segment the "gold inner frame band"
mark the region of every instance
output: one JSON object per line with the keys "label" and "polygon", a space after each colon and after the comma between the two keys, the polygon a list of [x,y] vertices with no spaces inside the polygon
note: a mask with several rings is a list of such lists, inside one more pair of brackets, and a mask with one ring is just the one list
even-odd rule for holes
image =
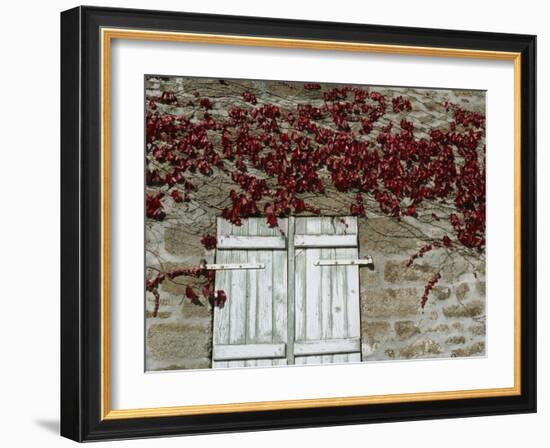
{"label": "gold inner frame band", "polygon": [[[168,32],[127,29],[101,28],[101,235],[101,393],[101,420],[193,415],[218,413],[342,406],[440,400],[511,396],[521,394],[521,201],[521,53],[461,49],[311,40]],[[514,66],[514,287],[514,387],[467,390],[324,398],[200,405],[127,409],[111,409],[110,328],[110,98],[110,52],[112,39],[178,42],[223,45],[230,45],[376,53],[419,56],[444,57],[513,61]]]}

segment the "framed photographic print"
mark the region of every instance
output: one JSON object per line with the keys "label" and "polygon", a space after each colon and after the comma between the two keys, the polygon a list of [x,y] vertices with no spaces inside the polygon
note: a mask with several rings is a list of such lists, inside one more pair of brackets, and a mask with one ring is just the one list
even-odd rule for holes
{"label": "framed photographic print", "polygon": [[80,7],[61,14],[62,316],[62,435],[80,441],[532,412],[536,410],[535,36],[117,9]]}

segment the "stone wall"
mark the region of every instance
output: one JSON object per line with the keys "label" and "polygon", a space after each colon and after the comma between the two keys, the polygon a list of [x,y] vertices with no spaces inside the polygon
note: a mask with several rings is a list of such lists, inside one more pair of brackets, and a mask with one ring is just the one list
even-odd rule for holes
{"label": "stone wall", "polygon": [[[375,218],[359,220],[360,256],[371,255],[374,260],[374,270],[360,269],[362,350],[363,361],[440,357],[481,356],[485,354],[485,265],[483,259],[473,260],[451,255],[452,260],[441,260],[449,254],[442,253],[427,255],[407,268],[408,256],[423,245],[422,241],[409,232],[410,226],[390,218]],[[430,294],[427,304],[422,308],[419,301],[426,284],[437,271],[443,276]]]}
{"label": "stone wall", "polygon": [[[440,238],[452,230],[442,222],[435,222],[430,217],[433,212],[439,213],[437,206],[423,210],[423,218],[389,218],[381,216],[376,201],[365,196],[366,217],[359,219],[360,256],[373,256],[375,269],[360,268],[362,349],[364,361],[437,357],[481,356],[485,354],[485,253],[458,250],[450,251],[443,248],[430,252],[407,268],[406,261],[425,244],[426,238]],[[203,260],[214,262],[214,251],[205,250],[200,241],[204,234],[216,235],[215,221],[227,203],[228,191],[235,186],[226,173],[217,172],[215,176],[188,175],[196,188],[191,201],[181,204],[166,203],[166,218],[162,221],[146,219],[146,278],[173,268],[197,266]],[[211,367],[212,323],[212,309],[206,301],[198,305],[185,298],[185,287],[192,286],[200,291],[200,280],[188,277],[172,280],[168,279],[159,286],[160,304],[157,316],[153,317],[155,302],[153,294],[146,292],[146,370],[159,370],[207,368]],[[287,110],[303,100],[314,102],[312,93],[287,83],[246,81],[229,81],[222,85],[217,80],[170,77],[165,78],[151,77],[146,80],[146,97],[158,96],[164,91],[175,91],[179,98],[194,100],[197,91],[213,100],[213,117],[223,116],[229,106],[239,103],[242,90],[254,91]],[[426,137],[429,129],[448,127],[450,118],[441,103],[451,101],[475,111],[484,111],[485,101],[483,92],[397,88],[375,88],[386,96],[403,95],[412,100],[414,110],[406,116],[415,124],[415,135]],[[347,216],[355,195],[328,188],[323,195],[304,194],[303,199],[321,209],[321,214],[327,216]],[[420,304],[425,285],[437,271],[443,276],[431,293],[424,309]],[[176,107],[158,103],[158,111],[184,115],[195,114],[194,106]],[[399,124],[400,116],[389,111],[376,125],[371,138],[375,140],[377,129],[393,121]]]}
{"label": "stone wall", "polygon": [[[185,290],[187,286],[199,286],[200,281],[186,277],[184,281],[177,279],[173,280],[167,279],[160,287],[161,300],[157,317],[153,317],[154,299],[152,293],[146,293],[146,370],[161,370],[211,368],[212,324],[212,310],[209,304],[197,305],[185,298]],[[156,223],[146,234],[148,248],[155,247],[154,256],[152,251],[147,252],[148,266],[156,266],[165,271],[171,268],[197,266],[203,258],[210,262],[214,261],[214,251],[206,251],[200,243],[200,235],[183,232],[181,226],[164,223]]]}

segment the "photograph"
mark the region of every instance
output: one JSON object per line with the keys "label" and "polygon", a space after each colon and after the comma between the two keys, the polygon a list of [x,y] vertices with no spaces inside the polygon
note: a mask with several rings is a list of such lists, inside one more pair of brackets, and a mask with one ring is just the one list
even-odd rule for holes
{"label": "photograph", "polygon": [[485,249],[486,235],[486,90],[338,84],[271,80],[228,79],[149,74],[144,76],[145,139],[145,370],[150,371],[232,368],[413,360],[432,358],[448,359],[486,356]]}

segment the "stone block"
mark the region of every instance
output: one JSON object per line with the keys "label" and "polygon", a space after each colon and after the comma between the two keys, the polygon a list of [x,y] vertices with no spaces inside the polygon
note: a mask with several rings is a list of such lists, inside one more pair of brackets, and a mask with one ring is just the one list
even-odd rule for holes
{"label": "stone block", "polygon": [[368,288],[373,286],[377,286],[380,284],[379,273],[378,269],[371,270],[367,267],[362,267],[359,271],[360,288],[364,290]]}
{"label": "stone block", "polygon": [[477,282],[476,285],[476,290],[479,295],[484,298],[486,294],[486,283],[484,282]]}
{"label": "stone block", "polygon": [[446,344],[453,345],[463,344],[467,341],[466,340],[464,336],[452,336],[448,338],[445,341]]}
{"label": "stone block", "polygon": [[377,343],[387,338],[389,334],[390,330],[390,324],[385,321],[368,321],[363,324],[364,334],[370,344]]}
{"label": "stone block", "polygon": [[464,300],[470,289],[469,285],[467,283],[463,283],[456,287],[455,292],[456,297],[460,300]]}
{"label": "stone block", "polygon": [[435,274],[435,270],[430,265],[414,263],[410,266],[406,266],[406,261],[389,260],[391,261],[386,262],[384,270],[384,278],[386,282],[395,283],[400,283],[410,281],[428,282]]}
{"label": "stone block", "polygon": [[[163,319],[165,319],[171,316],[172,312],[169,312],[159,311],[157,314],[156,318]],[[145,316],[148,320],[150,318],[154,318],[153,313],[154,315],[153,311],[146,311]]]}
{"label": "stone block", "polygon": [[471,334],[478,336],[481,336],[486,334],[486,328],[485,324],[482,324],[478,325],[474,325],[469,327],[468,330]]}
{"label": "stone block", "polygon": [[416,325],[414,322],[409,320],[410,321],[398,321],[394,323],[394,328],[397,335],[400,340],[405,340],[410,338],[415,335],[420,333],[420,329]]}
{"label": "stone block", "polygon": [[446,286],[435,286],[431,291],[430,295],[431,294],[437,298],[439,300],[445,300],[449,298],[451,294],[451,288],[450,288]]}
{"label": "stone block", "polygon": [[151,357],[158,361],[172,362],[181,365],[182,362],[189,360],[203,358],[209,358],[211,349],[211,326],[205,323],[200,324],[194,323],[161,323],[151,325],[147,334],[147,345]]}
{"label": "stone block", "polygon": [[365,318],[379,317],[384,318],[393,317],[398,318],[414,316],[422,312],[420,304],[421,294],[416,288],[399,288],[395,289],[387,288],[386,289],[368,290],[362,299],[362,313]]}
{"label": "stone block", "polygon": [[196,319],[210,321],[212,318],[213,310],[211,306],[204,297],[200,298],[202,305],[195,304],[186,298],[183,302],[181,308],[181,314],[185,320]]}
{"label": "stone block", "polygon": [[448,333],[450,330],[449,325],[447,324],[439,324],[439,325],[432,327],[425,331],[429,332],[446,333]]}
{"label": "stone block", "polygon": [[485,350],[485,342],[478,342],[470,346],[464,348],[456,349],[451,352],[451,356],[456,357],[467,357],[476,355],[480,355],[484,354]]}
{"label": "stone block", "polygon": [[464,330],[464,326],[463,323],[459,322],[453,322],[452,324],[452,328],[455,330],[460,332]]}
{"label": "stone block", "polygon": [[426,338],[424,339],[420,339],[411,344],[400,349],[399,352],[400,357],[408,359],[415,358],[423,357],[425,356],[429,357],[435,355],[441,354],[441,348],[439,344],[435,341],[431,339]]}
{"label": "stone block", "polygon": [[165,365],[151,369],[151,371],[181,370],[192,369],[207,369],[211,368],[211,358],[195,358],[193,359],[188,359],[182,360],[177,363]]}
{"label": "stone block", "polygon": [[479,300],[475,300],[470,302],[463,304],[450,305],[443,308],[443,314],[447,317],[475,317],[481,315],[484,311],[484,303]]}
{"label": "stone block", "polygon": [[166,227],[164,233],[164,237],[165,249],[169,254],[188,257],[197,257],[198,261],[206,256],[206,251],[200,242],[202,235],[186,232],[182,226],[173,226],[169,227]]}

